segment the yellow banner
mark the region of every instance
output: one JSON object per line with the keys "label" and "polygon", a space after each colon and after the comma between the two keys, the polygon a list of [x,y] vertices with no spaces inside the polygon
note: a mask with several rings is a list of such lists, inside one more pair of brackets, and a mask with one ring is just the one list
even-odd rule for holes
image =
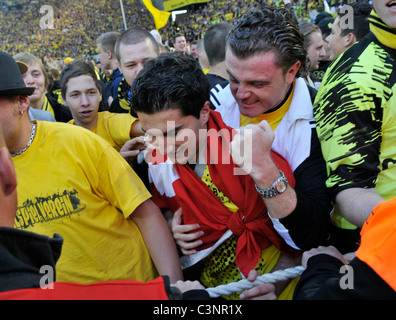
{"label": "yellow banner", "polygon": [[166,25],[171,14],[170,12],[162,11],[154,7],[151,0],[143,0],[143,2],[149,11],[152,15],[153,16],[156,28],[158,30],[162,28]]}
{"label": "yellow banner", "polygon": [[172,11],[179,8],[189,5],[193,4],[204,3],[210,2],[210,0],[168,0],[164,0],[163,3],[165,12],[166,11]]}

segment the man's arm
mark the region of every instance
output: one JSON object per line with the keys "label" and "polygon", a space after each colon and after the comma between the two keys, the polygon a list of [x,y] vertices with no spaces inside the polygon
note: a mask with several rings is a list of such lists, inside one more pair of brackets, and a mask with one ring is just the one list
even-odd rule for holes
{"label": "man's arm", "polygon": [[137,225],[143,237],[145,243],[157,269],[160,274],[169,276],[172,284],[179,280],[183,280],[182,272],[176,247],[168,226],[159,208],[151,200],[147,200],[137,207],[130,217],[132,218]]}
{"label": "man's arm", "polygon": [[373,210],[376,205],[384,200],[373,188],[369,189],[359,188],[351,188],[349,189],[345,189],[338,193],[335,199],[338,207],[343,217],[353,224],[361,228],[368,217]]}
{"label": "man's arm", "polygon": [[[263,199],[276,229],[289,245],[305,250],[321,245],[328,237],[329,220],[332,207],[325,185],[326,173],[323,158],[321,154],[319,143],[316,138],[313,142],[310,157],[297,168],[294,173],[296,184],[295,188],[288,186],[284,192],[271,198]],[[274,180],[280,176],[278,169],[271,158],[270,152],[274,136],[269,124],[264,121],[256,126],[247,126],[240,130],[240,134],[235,136],[231,145],[231,153],[236,163],[239,151],[244,149],[248,135],[243,132],[249,128],[254,131],[251,136],[253,140],[252,145],[261,147],[252,149],[251,155],[252,159],[247,159],[248,155],[244,154],[244,162],[241,167],[245,172],[249,173],[260,189],[266,189],[270,187]],[[313,148],[319,148],[313,153]]]}

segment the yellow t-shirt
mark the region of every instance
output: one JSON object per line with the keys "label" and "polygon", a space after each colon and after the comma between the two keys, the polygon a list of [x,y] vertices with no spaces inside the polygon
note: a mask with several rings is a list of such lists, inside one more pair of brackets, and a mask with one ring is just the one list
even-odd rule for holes
{"label": "yellow t-shirt", "polygon": [[[127,113],[113,113],[106,111],[102,112],[98,112],[98,118],[97,122],[95,126],[91,131],[102,137],[104,139],[118,151],[119,151],[126,142],[131,139],[130,136],[131,125],[138,119]],[[75,124],[74,118],[67,123]]]}
{"label": "yellow t-shirt", "polygon": [[64,239],[62,254],[56,266],[56,281],[88,283],[99,281],[123,279],[135,279],[141,281],[147,281],[155,278],[157,274],[137,225],[129,217],[139,205],[151,197],[145,186],[128,164],[107,142],[83,128],[62,123],[38,122],[35,139],[29,148],[22,154],[13,158],[18,180],[18,207],[15,223],[16,228],[50,236],[58,232]]}

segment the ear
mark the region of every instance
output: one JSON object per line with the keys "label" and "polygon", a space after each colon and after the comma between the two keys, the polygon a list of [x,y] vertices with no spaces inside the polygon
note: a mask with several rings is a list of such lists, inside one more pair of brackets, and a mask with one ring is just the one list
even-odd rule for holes
{"label": "ear", "polygon": [[289,85],[292,84],[295,78],[295,77],[301,66],[301,61],[298,61],[292,65],[289,69],[286,74],[286,81]]}
{"label": "ear", "polygon": [[345,36],[345,46],[348,48],[353,45],[356,41],[356,36],[351,32],[349,33]]}
{"label": "ear", "polygon": [[113,54],[109,49],[107,52],[107,57],[110,61],[113,57]]}
{"label": "ear", "polygon": [[17,99],[19,106],[18,104],[18,109],[19,113],[27,113],[28,109],[30,105],[30,101],[28,97],[26,96],[18,96]]}
{"label": "ear", "polygon": [[204,125],[208,122],[209,118],[210,110],[210,102],[208,101],[206,101],[202,109],[201,110],[200,114],[200,118],[202,122],[203,126]]}

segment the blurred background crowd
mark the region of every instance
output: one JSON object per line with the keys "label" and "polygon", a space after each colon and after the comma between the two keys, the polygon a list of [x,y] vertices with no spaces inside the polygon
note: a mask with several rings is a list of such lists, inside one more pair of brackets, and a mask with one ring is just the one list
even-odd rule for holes
{"label": "blurred background crowd", "polygon": [[[0,18],[2,22],[1,45],[1,50],[13,54],[26,51],[40,57],[51,56],[56,59],[74,58],[86,55],[91,56],[96,54],[96,39],[103,33],[110,31],[116,31],[120,32],[125,29],[119,0],[71,0],[67,1],[51,0],[18,0],[16,1],[1,1]],[[170,17],[167,25],[159,30],[163,41],[172,47],[172,36],[178,33],[184,34],[188,43],[201,39],[210,25],[225,21],[232,23],[244,12],[250,8],[258,5],[262,0],[239,1],[235,0],[226,0],[222,1],[210,1],[206,3],[187,6],[188,12],[174,21]],[[124,0],[123,4],[127,28],[139,26],[151,31],[155,27],[153,18],[141,0]],[[292,2],[296,15],[300,21],[310,22],[323,7],[320,0],[309,0],[305,2],[296,0]],[[45,12],[40,12],[40,8],[45,5],[51,6],[53,10],[53,29],[44,29],[40,27],[40,19],[43,18]],[[273,0],[275,5],[282,6],[283,0],[277,1]]]}

